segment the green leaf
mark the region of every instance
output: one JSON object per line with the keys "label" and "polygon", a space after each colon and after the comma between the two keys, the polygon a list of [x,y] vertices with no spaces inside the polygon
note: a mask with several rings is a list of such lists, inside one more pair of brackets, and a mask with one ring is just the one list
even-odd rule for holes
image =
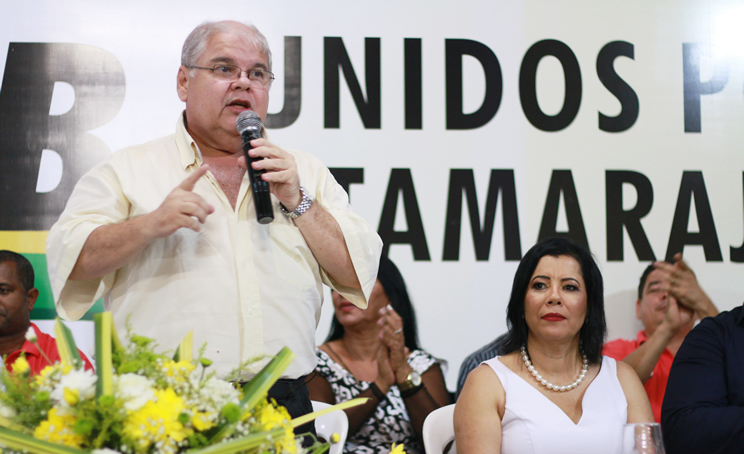
{"label": "green leaf", "polygon": [[367,403],[371,399],[367,398],[356,398],[348,401],[342,402],[315,412],[314,412],[292,419],[291,423],[294,428],[298,427],[334,411],[340,411]]}
{"label": "green leaf", "polygon": [[268,391],[276,382],[291,363],[296,356],[289,348],[285,347],[255,376],[243,387],[243,391],[244,395],[241,401],[241,406],[246,410],[250,410],[258,403],[260,399],[265,398]]}
{"label": "green leaf", "polygon": [[58,350],[61,360],[70,364],[77,368],[82,367],[82,362],[71,331],[62,322],[60,318],[56,318],[55,327],[55,333]]}
{"label": "green leaf", "polygon": [[285,431],[281,428],[273,430],[249,435],[245,437],[213,445],[196,450],[186,451],[190,454],[231,454],[248,450],[257,447],[270,440],[275,440],[283,437]]}
{"label": "green leaf", "polygon": [[[244,395],[240,403],[240,407],[245,411],[250,411],[261,399],[265,399],[269,389],[274,385],[296,356],[289,348],[284,347],[267,365],[246,384],[242,388]],[[234,430],[234,424],[227,424],[211,438],[210,442],[214,442],[231,436]]]}
{"label": "green leaf", "polygon": [[113,321],[111,312],[94,313],[95,331],[96,371],[98,378],[96,385],[96,394],[99,398],[104,395],[112,395],[113,391],[113,365],[112,354],[113,332]]}
{"label": "green leaf", "polygon": [[0,444],[8,448],[19,451],[26,451],[33,454],[88,454],[86,451],[57,444],[37,439],[32,436],[19,433],[12,430],[0,426]]}
{"label": "green leaf", "polygon": [[24,427],[2,416],[0,416],[0,426],[19,432],[27,429]]}
{"label": "green leaf", "polygon": [[182,361],[191,362],[193,359],[193,331],[190,331],[184,338],[180,343],[174,355],[173,360],[177,362]]}
{"label": "green leaf", "polygon": [[112,343],[112,347],[114,351],[123,351],[124,349],[123,345],[121,342],[117,332],[115,324],[113,322],[113,317],[112,320],[111,329]]}

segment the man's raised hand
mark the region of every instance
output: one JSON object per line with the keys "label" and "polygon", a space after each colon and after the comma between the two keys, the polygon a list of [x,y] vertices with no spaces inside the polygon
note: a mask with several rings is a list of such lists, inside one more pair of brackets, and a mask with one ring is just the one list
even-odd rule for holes
{"label": "man's raised hand", "polygon": [[[253,161],[252,169],[266,171],[261,178],[269,183],[271,191],[277,198],[289,211],[293,211],[300,203],[302,199],[296,160],[292,154],[273,144],[264,138],[251,140],[252,149],[248,152],[251,157],[264,159]],[[237,164],[242,167],[246,167],[245,157],[240,156]]]}
{"label": "man's raised hand", "polygon": [[214,207],[206,202],[203,197],[193,192],[196,183],[209,169],[209,165],[202,165],[193,172],[176,187],[171,192],[157,209],[148,215],[153,238],[162,238],[170,236],[179,229],[184,227],[199,232],[207,217],[214,212]]}
{"label": "man's raised hand", "polygon": [[694,273],[683,259],[681,252],[674,255],[674,264],[670,264],[666,262],[655,262],[654,266],[663,272],[663,278],[665,282],[665,288],[672,297],[676,298],[679,304],[689,308],[696,312],[699,318],[703,318],[707,316],[714,316],[718,314],[718,310],[707,295],[700,286]]}

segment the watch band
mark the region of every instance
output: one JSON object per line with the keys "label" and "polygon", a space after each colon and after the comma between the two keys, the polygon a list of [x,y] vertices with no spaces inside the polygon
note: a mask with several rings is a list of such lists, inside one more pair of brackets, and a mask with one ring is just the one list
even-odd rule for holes
{"label": "watch band", "polygon": [[304,187],[300,186],[300,190],[302,197],[300,204],[294,209],[296,210],[290,212],[280,201],[279,203],[281,212],[286,216],[291,219],[295,219],[303,214],[311,207],[314,202],[314,198],[310,196]]}
{"label": "watch band", "polygon": [[369,388],[380,403],[386,399],[385,395],[374,382],[370,382]]}
{"label": "watch band", "polygon": [[400,391],[401,398],[405,399],[414,395],[424,388],[424,384],[422,383],[418,385],[405,391]]}

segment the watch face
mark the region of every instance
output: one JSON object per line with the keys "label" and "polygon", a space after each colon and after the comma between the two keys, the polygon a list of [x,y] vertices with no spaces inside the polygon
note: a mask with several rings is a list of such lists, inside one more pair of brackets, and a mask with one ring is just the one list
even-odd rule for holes
{"label": "watch face", "polygon": [[410,375],[410,379],[412,384],[416,387],[420,385],[422,383],[422,379],[419,373],[415,371],[412,371]]}

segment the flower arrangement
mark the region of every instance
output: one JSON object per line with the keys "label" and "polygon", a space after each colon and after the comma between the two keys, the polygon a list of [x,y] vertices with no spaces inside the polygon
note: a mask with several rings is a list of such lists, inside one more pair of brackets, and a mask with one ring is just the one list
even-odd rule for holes
{"label": "flower arrangement", "polygon": [[266,393],[295,357],[290,350],[284,349],[252,380],[240,389],[209,371],[211,361],[203,357],[203,350],[194,358],[190,333],[182,342],[172,358],[155,352],[153,339],[130,334],[127,347],[119,341],[110,313],[96,314],[96,353],[97,371],[85,370],[69,330],[58,320],[55,329],[61,362],[47,367],[37,376],[31,376],[28,364],[22,355],[12,366],[12,371],[1,370],[0,378],[4,391],[0,393],[0,444],[12,451],[39,454],[83,454],[89,452],[97,454],[172,454],[186,452],[197,454],[256,453],[299,454],[305,453],[320,454],[329,448],[327,443],[316,442],[309,448],[303,450],[292,429],[328,411],[350,407],[362,402],[348,402],[292,421],[284,408],[266,400]]}

